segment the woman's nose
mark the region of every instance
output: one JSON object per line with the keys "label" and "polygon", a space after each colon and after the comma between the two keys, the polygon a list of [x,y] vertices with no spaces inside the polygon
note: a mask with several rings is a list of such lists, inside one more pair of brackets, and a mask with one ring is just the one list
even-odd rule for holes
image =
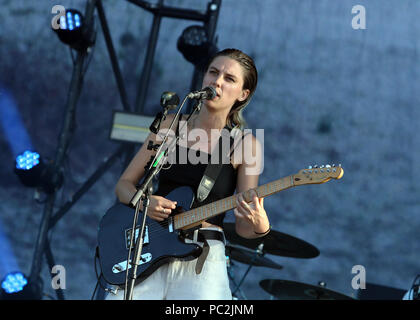
{"label": "woman's nose", "polygon": [[213,80],[213,85],[216,87],[220,87],[222,83],[222,77],[223,76],[220,75],[216,76]]}

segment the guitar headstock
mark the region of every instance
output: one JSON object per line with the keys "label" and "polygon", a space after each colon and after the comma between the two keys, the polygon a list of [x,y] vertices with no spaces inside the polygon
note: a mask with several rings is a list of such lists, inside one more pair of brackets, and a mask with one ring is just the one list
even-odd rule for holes
{"label": "guitar headstock", "polygon": [[324,183],[332,179],[341,179],[344,173],[344,171],[341,166],[341,164],[335,167],[335,164],[331,165],[327,164],[328,165],[323,165],[318,167],[317,165],[311,166],[310,165],[307,169],[303,169],[293,176],[293,181],[294,185],[317,184]]}

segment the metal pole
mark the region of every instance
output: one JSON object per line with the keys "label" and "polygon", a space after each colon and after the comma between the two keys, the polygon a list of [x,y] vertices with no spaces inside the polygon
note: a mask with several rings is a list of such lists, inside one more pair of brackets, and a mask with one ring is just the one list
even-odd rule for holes
{"label": "metal pole", "polygon": [[[51,250],[50,243],[48,240],[46,241],[45,252],[50,271],[56,264]],[[65,298],[64,293],[62,288],[57,288],[56,291],[57,298],[60,300],[65,300]]]}
{"label": "metal pole", "polygon": [[[60,139],[54,163],[52,179],[53,183],[57,181],[60,173],[63,160],[67,149],[70,136],[69,132],[70,132],[73,125],[75,111],[77,99],[79,96],[82,79],[83,63],[87,53],[78,53],[75,65],[73,71],[67,106],[67,111],[63,127],[60,135]],[[35,281],[41,270],[41,262],[42,256],[45,246],[49,224],[56,196],[56,190],[52,194],[48,195],[47,201],[45,205],[40,228],[36,244],[32,267],[29,281]]]}
{"label": "metal pole", "polygon": [[124,111],[132,111],[128,102],[128,99],[120,69],[117,58],[108,26],[105,15],[105,12],[101,0],[97,0],[96,6],[101,24],[105,40],[110,58],[112,67],[115,75],[117,84],[119,91]]}
{"label": "metal pole", "polygon": [[71,208],[95,183],[113,164],[117,160],[119,156],[123,154],[126,149],[126,145],[120,145],[116,152],[110,157],[104,160],[100,166],[86,181],[73,196],[71,200],[65,203],[59,211],[55,215],[51,217],[49,225],[49,229],[53,228],[56,224]]}
{"label": "metal pole", "polygon": [[[148,44],[148,47],[141,76],[138,94],[136,98],[135,111],[144,114],[144,107],[150,79],[151,72],[153,64],[154,58],[158,37],[160,27],[161,19],[161,15],[158,13],[154,13],[153,22]],[[158,6],[161,6],[163,4],[163,0],[159,0]]]}
{"label": "metal pole", "polygon": [[[217,22],[221,4],[221,0],[214,0],[208,4],[207,13],[207,18],[204,25],[208,35],[210,43],[214,43],[216,27],[217,27]],[[200,90],[204,76],[205,70],[201,70],[195,65],[191,83],[190,87],[190,91]],[[187,113],[190,113],[192,109],[193,101],[189,101],[186,109]]]}
{"label": "metal pole", "polygon": [[[83,82],[83,67],[87,52],[86,50],[77,53],[77,56],[73,71],[66,107],[66,113],[63,126],[60,134],[58,147],[53,165],[52,182],[55,185],[59,179],[67,150],[74,125],[76,107],[77,101],[80,95],[82,80]],[[35,249],[29,279],[30,282],[35,282],[39,276],[42,266],[42,257],[46,246],[47,236],[49,228],[49,224],[55,202],[57,190],[54,190],[53,194],[48,195],[43,214],[39,231],[35,245]],[[92,21],[93,12],[96,0],[88,0],[86,6],[85,20],[87,25],[91,25]]]}

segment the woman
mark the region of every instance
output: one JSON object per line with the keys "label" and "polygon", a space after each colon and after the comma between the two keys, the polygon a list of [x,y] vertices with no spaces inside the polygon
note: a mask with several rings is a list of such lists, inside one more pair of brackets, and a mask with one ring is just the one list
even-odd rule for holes
{"label": "woman", "polygon": [[[211,86],[216,90],[217,96],[210,100],[205,100],[198,115],[194,115],[188,123],[188,130],[201,129],[207,133],[208,140],[187,141],[187,149],[176,146],[178,153],[187,152],[193,150],[210,154],[217,147],[219,139],[214,134],[215,129],[219,132],[226,127],[230,129],[237,128],[242,129],[244,124],[240,113],[249,102],[256,88],[257,82],[257,71],[251,58],[238,49],[226,49],[219,52],[211,59],[203,79],[203,87]],[[160,267],[150,276],[134,288],[133,299],[232,299],[227,273],[224,242],[222,237],[206,238],[200,242],[196,239],[200,246],[205,240],[210,248],[201,270],[197,271],[197,259],[190,261],[174,261]],[[266,235],[270,230],[269,221],[263,205],[263,198],[259,199],[255,192],[251,203],[247,203],[239,193],[257,187],[262,156],[260,143],[251,133],[243,137],[240,144],[234,145],[230,163],[223,165],[220,173],[209,195],[200,205],[230,196],[237,190],[237,207],[234,211],[236,233],[245,238],[256,238]],[[166,220],[177,203],[164,197],[174,188],[184,185],[190,185],[193,190],[197,189],[207,164],[188,164],[173,164],[166,170],[161,170],[159,177],[159,188],[150,198],[148,213],[149,217],[158,221]],[[136,185],[145,173],[145,166],[155,151],[148,150],[145,143],[122,174],[116,186],[117,197],[123,203],[128,204],[136,192]],[[199,233],[206,234],[204,230],[217,230],[216,234],[223,234],[223,222],[224,214],[212,218],[202,223]],[[161,131],[169,127],[175,115],[169,115],[161,125]],[[120,292],[116,295],[109,294],[107,299],[122,299],[124,293]],[[150,134],[147,140],[159,143],[156,135]],[[259,159],[253,162],[241,160]],[[192,242],[189,238],[185,242]]]}

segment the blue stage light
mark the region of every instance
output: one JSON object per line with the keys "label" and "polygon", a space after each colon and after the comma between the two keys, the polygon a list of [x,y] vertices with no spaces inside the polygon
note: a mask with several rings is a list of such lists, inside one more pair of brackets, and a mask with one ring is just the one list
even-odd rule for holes
{"label": "blue stage light", "polygon": [[39,154],[33,151],[27,150],[21,154],[16,157],[15,162],[15,166],[14,171],[22,183],[24,185],[28,187],[37,187],[41,185],[42,181],[42,176],[45,170],[45,166]]}
{"label": "blue stage light", "polygon": [[17,169],[26,170],[30,170],[34,167],[40,163],[40,156],[38,153],[30,151],[26,151],[21,155],[19,155],[16,159],[16,167]]}
{"label": "blue stage light", "polygon": [[54,180],[53,173],[53,163],[51,162],[45,164],[41,156],[36,152],[27,150],[21,154],[16,157],[14,171],[20,180],[22,184],[28,187],[33,187],[41,189],[47,193],[51,193],[61,187],[63,180],[63,174],[60,172]]}
{"label": "blue stage light", "polygon": [[74,17],[75,21],[75,25],[76,27],[80,27],[81,25],[81,20],[79,15],[77,14],[75,14]]}
{"label": "blue stage light", "polygon": [[64,30],[67,29],[67,25],[65,16],[61,16],[60,19],[60,29]]}
{"label": "blue stage light", "polygon": [[2,282],[1,286],[4,291],[8,294],[16,293],[22,291],[24,287],[28,284],[28,281],[22,272],[14,272],[6,275]]}
{"label": "blue stage light", "polygon": [[0,300],[41,300],[43,295],[43,281],[39,276],[34,282],[30,282],[28,278],[21,272],[11,272],[6,275],[1,281],[0,294]]}
{"label": "blue stage light", "polygon": [[94,34],[92,31],[92,27],[88,28],[84,23],[84,19],[82,14],[80,11],[73,9],[66,9],[66,14],[60,17],[60,27],[53,30],[57,33],[57,34],[61,41],[67,44],[73,48],[80,51],[86,50],[86,48],[92,45],[95,41]]}

